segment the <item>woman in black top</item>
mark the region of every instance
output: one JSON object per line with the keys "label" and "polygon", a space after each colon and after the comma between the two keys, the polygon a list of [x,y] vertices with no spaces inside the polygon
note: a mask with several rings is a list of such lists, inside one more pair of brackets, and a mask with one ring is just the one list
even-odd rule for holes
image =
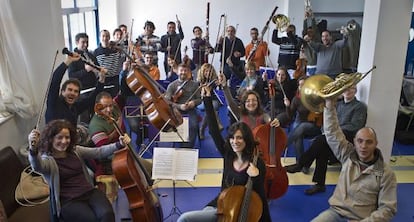
{"label": "woman in black top", "polygon": [[[241,122],[237,122],[230,126],[228,130],[228,136],[225,140],[218,129],[218,125],[215,119],[214,110],[212,103],[211,90],[209,87],[202,87],[202,93],[204,96],[204,102],[206,110],[206,115],[208,119],[209,131],[214,141],[217,148],[223,157],[224,161],[222,180],[221,191],[234,185],[245,185],[247,182],[249,177],[251,177],[253,182],[253,190],[259,194],[263,204],[263,212],[260,221],[271,221],[267,202],[264,189],[265,167],[263,160],[259,158],[255,167],[251,162],[253,157],[254,150],[257,144],[249,127],[246,123]],[[178,218],[177,222],[192,221],[202,222],[207,221],[217,221],[217,203],[218,195],[216,198],[209,202],[205,208],[201,210],[187,212],[183,214]]]}

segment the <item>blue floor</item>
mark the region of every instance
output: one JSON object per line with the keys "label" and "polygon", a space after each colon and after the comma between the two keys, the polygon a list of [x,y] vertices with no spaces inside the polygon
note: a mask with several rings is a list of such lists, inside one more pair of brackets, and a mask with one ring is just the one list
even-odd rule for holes
{"label": "blue floor", "polygon": [[[294,222],[309,221],[321,212],[329,207],[328,200],[332,194],[335,186],[328,184],[326,192],[310,196],[305,196],[304,191],[309,186],[305,185],[295,185],[289,187],[288,192],[282,197],[269,203],[269,208],[272,221],[285,222]],[[175,195],[175,208],[174,203],[173,188],[160,188],[156,190],[160,197],[160,201],[163,211],[165,221],[176,221],[178,215],[184,212],[201,209],[220,192],[220,187],[213,187],[201,188],[176,188]],[[405,222],[414,221],[413,201],[410,194],[414,188],[414,184],[398,184],[398,211],[392,222]],[[129,218],[128,209],[123,202],[116,209],[118,222],[122,218]],[[121,202],[125,201],[125,196],[120,193],[118,201]]]}
{"label": "blue floor", "polygon": [[[290,185],[287,193],[281,198],[270,203],[270,212],[273,221],[293,222],[300,221],[309,221],[323,210],[328,207],[328,200],[334,189],[333,185],[327,186],[326,192],[310,196],[305,196],[304,191],[309,185]],[[176,213],[202,209],[211,199],[219,193],[219,187],[213,187],[209,188],[176,188],[176,208],[173,208],[173,188],[161,188],[156,191],[159,193],[163,210],[164,218],[172,214],[166,221],[176,221],[177,215]],[[412,210],[414,205],[411,195],[406,195],[414,191],[414,184],[398,184],[398,212],[392,221],[405,222],[414,221],[414,211]],[[206,131],[205,139],[196,142],[196,146],[199,150],[199,158],[219,158],[221,157],[216,148],[207,130]],[[414,145],[405,145],[395,142],[391,155],[414,155]],[[227,109],[221,106],[219,114],[224,126],[228,125]],[[173,143],[158,143],[153,146],[168,147],[173,147]],[[146,158],[152,158],[152,146],[144,156]],[[293,148],[289,148],[286,156],[294,156]],[[305,146],[306,148],[311,141],[306,139]],[[127,210],[127,208],[123,207],[118,212]],[[226,133],[224,129],[223,136]]]}

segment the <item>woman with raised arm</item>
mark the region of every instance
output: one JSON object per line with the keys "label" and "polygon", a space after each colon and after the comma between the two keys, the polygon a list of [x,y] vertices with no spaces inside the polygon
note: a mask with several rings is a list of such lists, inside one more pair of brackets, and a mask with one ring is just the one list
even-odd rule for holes
{"label": "woman with raised arm", "polygon": [[76,131],[70,122],[63,120],[54,120],[47,124],[42,133],[35,129],[28,135],[29,145],[29,154],[28,158],[33,169],[43,175],[46,179],[50,188],[50,200],[52,217],[54,221],[93,221],[110,222],[115,221],[113,209],[109,201],[106,197],[104,193],[94,187],[91,175],[89,175],[84,161],[87,159],[104,158],[109,156],[130,142],[130,138],[126,134],[120,137],[118,142],[96,148],[92,148],[75,145],[77,136]]}
{"label": "woman with raised arm", "polygon": [[260,97],[258,93],[252,90],[246,90],[241,97],[240,106],[236,103],[234,99],[231,95],[229,87],[227,86],[227,82],[224,74],[220,74],[218,80],[218,84],[222,86],[229,111],[235,121],[240,121],[246,123],[252,131],[256,126],[267,123],[272,122],[272,125],[277,126],[279,125],[279,121],[276,117],[273,121],[270,117],[267,113],[265,113],[260,102]]}
{"label": "woman with raised arm", "polygon": [[[251,162],[253,158],[255,148],[257,144],[249,127],[245,122],[238,122],[231,125],[228,130],[228,135],[226,139],[221,136],[216,119],[212,102],[211,91],[210,87],[207,86],[202,88],[202,93],[207,115],[209,131],[214,141],[217,148],[223,157],[224,161],[222,180],[221,190],[231,187],[235,185],[240,185],[244,186],[247,182],[249,177],[251,177],[253,182],[253,190],[259,195],[263,205],[263,212],[260,221],[271,221],[267,201],[265,196],[264,183],[265,172],[266,170],[263,160],[259,157],[256,166]],[[219,196],[208,203],[206,207],[201,210],[187,212],[183,214],[178,218],[177,222],[187,222],[191,221],[204,222],[214,222],[218,220],[217,209],[217,203]]]}

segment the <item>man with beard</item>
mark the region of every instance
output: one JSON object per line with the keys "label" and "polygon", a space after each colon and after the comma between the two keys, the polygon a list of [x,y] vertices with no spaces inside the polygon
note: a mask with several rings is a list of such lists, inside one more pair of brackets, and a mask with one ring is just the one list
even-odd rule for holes
{"label": "man with beard", "polygon": [[337,75],[343,71],[342,66],[342,49],[346,46],[348,38],[345,32],[344,35],[344,39],[333,42],[332,38],[332,34],[328,31],[323,31],[322,34],[322,43],[319,43],[311,41],[310,37],[306,35],[304,39],[308,44],[317,54],[316,73],[326,74],[334,79]]}
{"label": "man with beard", "polygon": [[250,29],[250,35],[252,39],[250,43],[247,45],[245,49],[247,57],[247,62],[251,61],[255,63],[256,70],[256,74],[260,75],[259,70],[260,66],[266,66],[265,57],[270,54],[269,53],[267,42],[266,42],[259,38],[259,34],[257,28],[254,27]]}
{"label": "man with beard", "polygon": [[171,101],[172,106],[178,109],[184,115],[188,115],[189,119],[189,138],[188,143],[183,143],[181,147],[185,147],[194,148],[195,140],[199,130],[198,121],[197,107],[201,102],[201,97],[198,83],[191,79],[191,73],[188,67],[184,64],[180,64],[178,67],[178,71],[179,79],[176,80],[169,84],[166,92],[165,96],[167,100]]}
{"label": "man with beard", "polygon": [[86,98],[79,99],[80,94],[81,84],[79,80],[71,78],[67,80],[62,84],[62,88],[60,89],[61,82],[66,70],[71,63],[80,60],[80,55],[75,52],[71,55],[66,57],[65,61],[54,70],[47,97],[47,108],[45,114],[46,123],[56,119],[65,119],[72,123],[75,127],[77,124],[77,120],[80,113],[93,106],[96,95],[103,90],[105,79],[105,72],[99,72],[99,77],[96,85],[96,89]]}

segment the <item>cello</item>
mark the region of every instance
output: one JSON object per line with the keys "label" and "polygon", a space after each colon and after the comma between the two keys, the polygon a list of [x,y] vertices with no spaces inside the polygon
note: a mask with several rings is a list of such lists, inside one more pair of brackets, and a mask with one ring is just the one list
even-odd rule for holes
{"label": "cello", "polygon": [[[142,221],[145,222],[161,222],[163,218],[162,209],[157,195],[151,190],[152,182],[150,178],[138,156],[129,143],[126,147],[115,152],[112,162],[112,167],[114,175],[122,189],[124,190],[127,196],[131,215],[134,222]],[[113,117],[107,115],[102,111],[105,107],[101,104],[97,103],[94,108],[95,112],[100,116],[111,122],[119,135],[123,135],[122,131]]]}
{"label": "cello", "polygon": [[[276,199],[284,195],[287,191],[289,183],[287,174],[285,168],[281,164],[280,158],[282,153],[286,148],[287,144],[287,136],[285,131],[280,127],[274,127],[270,126],[270,122],[266,124],[260,125],[253,129],[253,134],[260,143],[258,146],[262,153],[264,161],[266,165],[265,186],[265,191],[267,199]],[[271,118],[273,121],[275,113],[274,106],[275,92],[275,88],[273,84],[269,82],[269,93],[271,100]]]}
{"label": "cello", "polygon": [[[145,114],[151,123],[158,129],[164,132],[175,131],[177,127],[183,123],[183,120],[181,114],[177,109],[172,107],[167,101],[161,93],[158,87],[159,84],[153,79],[151,77],[145,69],[138,65],[137,65],[128,73],[126,80],[128,86],[133,93],[138,97],[139,97],[144,107]],[[136,61],[123,50],[119,49],[132,61]]]}
{"label": "cello", "polygon": [[[253,190],[253,182],[250,176],[245,186],[239,185],[235,185],[225,189],[220,194],[217,201],[217,213],[219,222],[252,222],[259,221],[262,215],[263,208],[263,204],[261,199],[259,195]],[[257,165],[258,156],[259,156],[257,147],[255,151],[252,161],[253,165]]]}

